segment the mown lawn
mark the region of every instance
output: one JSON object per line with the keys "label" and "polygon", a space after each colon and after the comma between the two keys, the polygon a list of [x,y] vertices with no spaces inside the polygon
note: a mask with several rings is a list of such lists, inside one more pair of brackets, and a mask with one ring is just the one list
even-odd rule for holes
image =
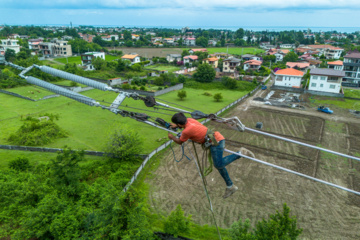
{"label": "mown lawn", "polygon": [[[103,150],[109,135],[114,129],[123,127],[132,129],[137,132],[145,139],[144,146],[144,153],[148,153],[166,141],[167,141],[166,134],[163,130],[158,129],[132,119],[111,113],[112,112],[100,108],[88,106],[64,97],[53,98],[41,101],[33,102],[0,93],[0,113],[0,144],[12,144],[6,140],[10,134],[18,130],[23,123],[21,117],[29,114],[35,117],[42,116],[47,113],[59,114],[60,118],[56,123],[62,128],[69,133],[69,137],[59,139],[52,143],[47,144],[46,147],[52,147],[61,148],[66,145],[74,149],[94,150],[101,151]],[[181,102],[177,97],[177,90],[158,97],[161,99],[208,113],[214,113],[232,102],[247,93],[227,90],[205,90],[213,94],[221,92],[224,97],[223,101],[219,102],[215,102],[213,98],[203,95],[204,90],[190,89],[184,89],[187,93],[187,98]],[[127,97],[120,108],[129,111],[145,113],[155,118],[160,117],[169,122],[174,112],[155,109],[146,107],[142,101],[136,101]],[[103,92],[96,89],[81,93],[100,102],[105,101],[104,105],[108,105],[116,98],[117,94],[113,92]],[[27,86],[20,90],[13,90],[19,93],[38,90],[32,86]],[[140,109],[133,109],[129,107],[134,107]],[[52,93],[46,93],[47,96]]]}
{"label": "mown lawn", "polygon": [[159,71],[163,71],[174,72],[179,70],[182,68],[175,66],[171,65],[155,64],[156,65],[151,65],[145,68],[146,69],[154,69]]}
{"label": "mown lawn", "polygon": [[354,89],[352,89],[344,88],[344,95],[345,97],[358,98],[360,99],[360,90]]}
{"label": "mown lawn", "polygon": [[254,55],[258,53],[263,53],[264,51],[264,50],[257,48],[246,48],[236,47],[232,47],[230,48],[207,48],[208,52],[211,54],[215,53],[216,52],[227,52],[230,54],[240,55],[247,54],[254,54]]}
{"label": "mown lawn", "polygon": [[[64,64],[69,63],[81,64],[81,56],[75,56],[71,57],[67,57],[67,60],[65,56],[65,58],[55,58],[54,60]],[[121,58],[120,56],[106,55],[105,56],[105,60],[107,61],[111,61]]]}
{"label": "mown lawn", "polygon": [[356,110],[360,111],[360,101],[358,100],[354,100],[341,98],[325,99],[327,100],[320,99],[315,97],[315,101],[312,103],[317,106],[319,105],[323,105],[330,106],[331,109],[331,105],[341,108],[347,109]]}

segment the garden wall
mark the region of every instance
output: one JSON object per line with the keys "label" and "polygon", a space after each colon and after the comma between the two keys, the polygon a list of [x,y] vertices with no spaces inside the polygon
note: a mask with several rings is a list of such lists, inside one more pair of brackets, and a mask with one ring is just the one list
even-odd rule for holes
{"label": "garden wall", "polygon": [[35,100],[21,95],[19,94],[18,94],[4,90],[0,89],[0,92],[6,94],[21,98],[32,101],[36,101]]}

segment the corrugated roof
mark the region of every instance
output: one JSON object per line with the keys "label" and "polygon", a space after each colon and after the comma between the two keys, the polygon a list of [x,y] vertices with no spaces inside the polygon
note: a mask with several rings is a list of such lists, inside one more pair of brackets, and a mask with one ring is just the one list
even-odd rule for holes
{"label": "corrugated roof", "polygon": [[325,68],[315,68],[310,70],[310,75],[315,75],[332,76],[345,77],[345,72],[343,71],[331,69]]}
{"label": "corrugated roof", "polygon": [[281,69],[275,72],[277,73],[274,74],[279,75],[284,75],[299,76],[303,76],[304,74],[303,72],[292,68],[289,68],[285,69]]}

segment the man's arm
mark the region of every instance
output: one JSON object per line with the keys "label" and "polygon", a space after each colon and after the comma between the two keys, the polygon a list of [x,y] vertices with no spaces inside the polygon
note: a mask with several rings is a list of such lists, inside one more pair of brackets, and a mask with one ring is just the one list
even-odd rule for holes
{"label": "man's arm", "polygon": [[180,139],[175,137],[175,136],[170,133],[168,133],[168,137],[169,139],[174,141],[176,143],[180,145],[183,143]]}

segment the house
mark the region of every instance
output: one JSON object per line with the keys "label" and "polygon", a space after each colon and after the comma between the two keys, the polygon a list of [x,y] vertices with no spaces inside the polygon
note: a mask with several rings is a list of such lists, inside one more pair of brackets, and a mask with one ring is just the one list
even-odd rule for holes
{"label": "house", "polygon": [[208,45],[210,46],[214,46],[215,47],[217,43],[217,41],[212,39],[211,39],[209,40],[208,41]]}
{"label": "house", "polygon": [[207,49],[205,48],[201,48],[203,49],[190,49],[189,52],[190,54],[194,54],[196,52],[207,52]]}
{"label": "house", "polygon": [[114,40],[115,41],[119,40],[119,36],[115,34],[111,34],[113,35],[109,35],[101,36],[102,40],[106,41],[110,41]]}
{"label": "house", "polygon": [[237,67],[240,66],[241,62],[241,59],[235,58],[229,58],[224,60],[223,61],[223,72],[235,73],[233,72],[235,72]]}
{"label": "house", "polygon": [[86,41],[91,43],[92,42],[94,37],[95,37],[95,35],[87,34],[78,33],[80,37],[81,38]]}
{"label": "house", "polygon": [[5,58],[4,54],[1,54],[0,52],[0,64],[4,64],[5,62]]}
{"label": "house", "polygon": [[291,68],[289,68],[285,69],[281,69],[275,72],[275,80],[274,85],[277,86],[295,88],[299,88],[301,87],[301,83],[304,72]]}
{"label": "house", "polygon": [[340,93],[342,80],[345,76],[345,72],[337,70],[325,68],[321,69],[322,68],[317,68],[315,69],[311,69],[310,72],[310,81],[308,90],[324,92],[335,93]]}
{"label": "house", "polygon": [[39,45],[39,49],[40,53],[44,55],[45,56],[53,56],[54,44],[55,43],[47,42],[40,42]]}
{"label": "house", "polygon": [[218,58],[207,58],[203,60],[203,63],[206,63],[211,65],[212,67],[217,68],[218,66]]}
{"label": "house", "polygon": [[157,42],[162,42],[162,37],[153,37],[152,36],[151,41],[153,44]]}
{"label": "house", "polygon": [[320,66],[322,62],[323,61],[312,59],[308,60],[307,60],[310,64],[310,66],[316,68],[320,67]]}
{"label": "house", "polygon": [[280,48],[295,48],[295,44],[280,44]]}
{"label": "house", "polygon": [[174,43],[174,39],[172,38],[164,38],[163,41],[163,43],[168,43],[166,44],[173,45]]}
{"label": "house", "polygon": [[255,57],[257,56],[250,54],[245,54],[241,56],[242,59],[246,61],[250,60]]}
{"label": "house", "polygon": [[309,47],[316,50],[317,51],[319,51],[319,55],[323,55],[327,58],[325,59],[338,59],[340,58],[342,53],[344,50],[344,49],[336,47],[329,45],[308,45],[308,47]]}
{"label": "house", "polygon": [[360,52],[356,51],[349,51],[344,57],[343,66],[343,71],[345,71],[345,74],[344,81],[350,83],[358,84],[359,87],[360,85]]}
{"label": "house", "polygon": [[139,40],[140,38],[140,36],[136,34],[131,34],[133,40]]}
{"label": "house", "polygon": [[167,54],[167,57],[166,58],[168,62],[172,62],[175,61],[177,62],[182,60],[182,58],[181,54]]}
{"label": "house", "polygon": [[29,39],[28,41],[29,49],[37,51],[39,50],[39,44],[43,42],[43,40],[41,39]]}
{"label": "house", "polygon": [[217,52],[213,54],[210,54],[211,57],[215,57],[219,59],[221,59],[219,58],[225,59],[229,57],[229,55],[230,54],[221,52]]}
{"label": "house", "polygon": [[140,61],[140,57],[139,55],[135,53],[130,53],[132,54],[125,54],[125,55],[121,57],[121,59],[128,60],[133,64],[141,62]]}
{"label": "house", "polygon": [[262,64],[262,62],[257,60],[249,60],[245,62],[244,63],[243,69],[246,71],[247,70],[259,70]]}
{"label": "house", "polygon": [[68,45],[68,41],[56,40],[55,41],[53,47],[53,55],[56,56],[61,56],[65,57],[68,56],[72,56],[72,50],[71,45]]}
{"label": "house", "polygon": [[198,60],[198,56],[196,55],[187,55],[189,56],[184,56],[183,61],[185,66],[186,62],[187,64],[188,62],[191,67],[192,63]]}
{"label": "house", "polygon": [[185,45],[188,46],[195,46],[196,42],[196,38],[190,37],[185,37],[184,42]]}
{"label": "house", "polygon": [[289,68],[293,68],[298,70],[305,71],[310,67],[310,63],[306,62],[286,62],[286,66]]}
{"label": "house", "polygon": [[85,52],[87,53],[81,54],[81,59],[82,65],[85,71],[86,70],[95,70],[94,66],[92,65],[92,61],[96,58],[98,57],[103,59],[104,61],[105,59],[105,53],[103,52]]}
{"label": "house", "polygon": [[5,52],[7,49],[11,49],[15,51],[15,53],[21,52],[20,51],[20,45],[18,44],[18,40],[12,39],[1,39],[0,49],[1,48],[3,48]]}
{"label": "house", "polygon": [[342,71],[343,69],[343,61],[337,60],[339,61],[327,62],[329,70],[330,69],[338,70]]}

